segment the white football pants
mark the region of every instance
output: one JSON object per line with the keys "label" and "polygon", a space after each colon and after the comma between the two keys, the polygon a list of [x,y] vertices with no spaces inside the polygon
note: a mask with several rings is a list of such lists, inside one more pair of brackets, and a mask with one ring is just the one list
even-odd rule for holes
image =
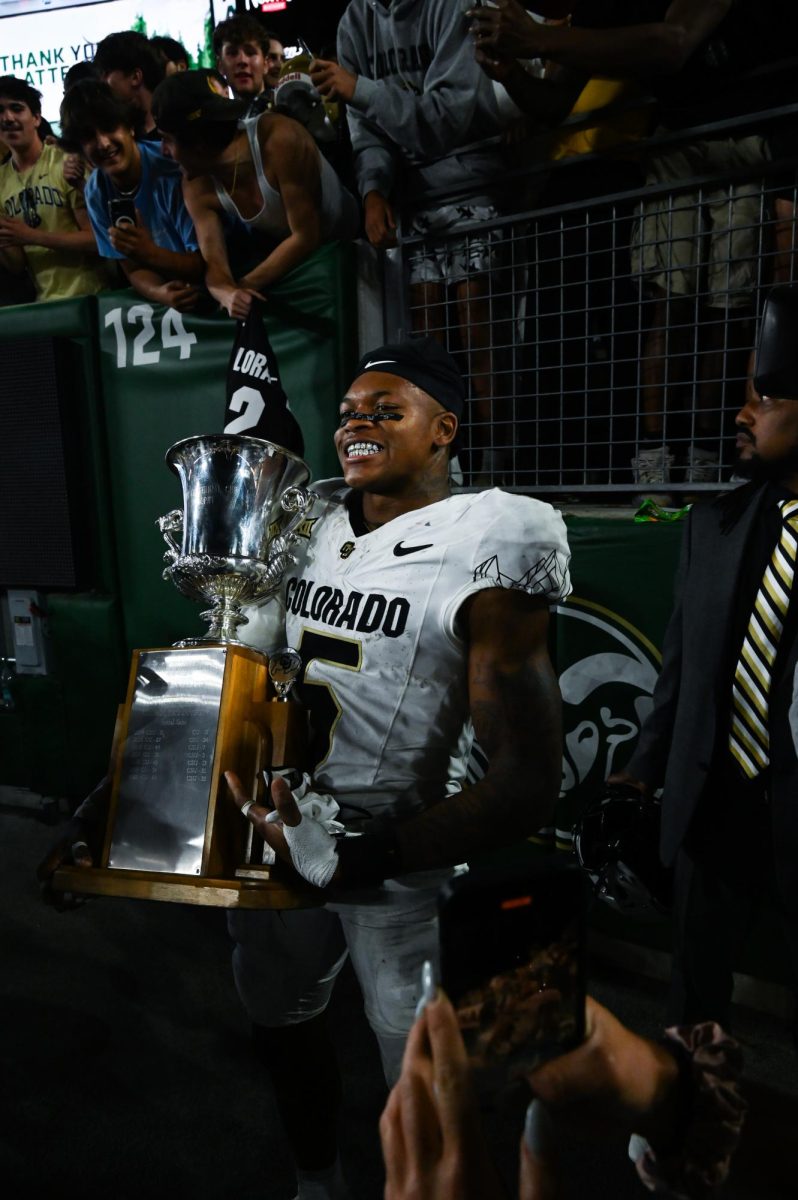
{"label": "white football pants", "polygon": [[349,952],[364,997],[366,1017],[378,1040],[384,1071],[390,1086],[398,1079],[405,1042],[420,994],[421,965],[426,958],[438,969],[437,891],[446,873],[435,872],[434,888],[405,888],[397,880],[372,893],[374,900],[364,903],[335,902],[320,908],[293,910],[234,910],[228,914],[228,928],[236,943],[233,954],[234,979],[242,1002],[252,1022],[272,1027],[299,1023],[320,1014],[328,1005],[335,979]]}

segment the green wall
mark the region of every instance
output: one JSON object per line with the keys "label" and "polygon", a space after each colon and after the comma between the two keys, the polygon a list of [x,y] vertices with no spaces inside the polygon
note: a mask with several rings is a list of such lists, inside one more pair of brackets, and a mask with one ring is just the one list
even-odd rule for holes
{"label": "green wall", "polygon": [[[67,356],[69,425],[77,434],[86,501],[80,512],[80,528],[91,560],[85,592],[46,594],[49,673],[45,677],[19,676],[11,683],[16,709],[0,713],[0,783],[73,799],[84,796],[105,770],[117,704],[124,696],[131,649],[168,643],[202,630],[198,608],[161,579],[164,545],[154,520],[182,502],[178,482],[164,464],[164,454],[174,442],[194,434],[221,431],[224,419],[226,370],[236,324],[225,315],[181,317],[127,291],[76,300],[0,309],[0,347],[34,337],[58,337]],[[337,406],[356,359],[356,309],[353,247],[332,244],[325,247],[270,291],[265,320],[280,366],[283,384],[304,431],[307,458],[315,479],[337,473],[332,441]],[[35,430],[31,430],[31,488],[35,488]],[[5,394],[2,403],[13,406],[16,397]]]}

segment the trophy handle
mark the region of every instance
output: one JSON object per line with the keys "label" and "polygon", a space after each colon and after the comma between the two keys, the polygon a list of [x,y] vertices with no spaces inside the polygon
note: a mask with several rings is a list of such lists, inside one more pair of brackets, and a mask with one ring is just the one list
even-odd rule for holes
{"label": "trophy handle", "polygon": [[292,544],[296,539],[295,531],[304,519],[307,513],[312,507],[317,497],[313,491],[297,486],[287,488],[281,497],[280,504],[284,511],[294,515],[279,535],[283,540],[286,547]]}
{"label": "trophy handle", "polygon": [[290,548],[299,539],[296,531],[317,498],[316,494],[308,489],[295,486],[287,489],[281,497],[280,504],[284,511],[294,514],[284,529],[275,536],[270,544],[270,552],[269,569],[278,584],[289,564],[297,561]]}
{"label": "trophy handle", "polygon": [[171,534],[175,533],[179,534],[182,540],[184,514],[182,510],[175,509],[157,519],[156,524],[163,536],[168,548],[163,559],[172,566],[181,555],[181,547]]}

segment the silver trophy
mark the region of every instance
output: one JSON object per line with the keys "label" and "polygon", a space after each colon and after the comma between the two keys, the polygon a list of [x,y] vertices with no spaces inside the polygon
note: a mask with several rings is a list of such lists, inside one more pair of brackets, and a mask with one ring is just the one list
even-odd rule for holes
{"label": "silver trophy", "polygon": [[246,605],[259,605],[276,593],[288,564],[294,561],[290,548],[315,497],[303,486],[309,479],[309,468],[300,458],[273,443],[257,438],[221,434],[191,437],[174,444],[166,453],[166,462],[182,481],[184,510],[174,510],[157,520],[168,547],[163,578],[172,581],[181,593],[212,605],[202,616],[210,624],[203,638],[181,641],[178,646],[198,645],[208,641],[238,644],[236,629],[248,620],[241,610]]}
{"label": "silver trophy", "polygon": [[158,522],[168,546],[165,575],[184,595],[209,603],[207,634],[172,647],[134,650],[126,703],[121,707],[108,821],[102,852],[95,868],[62,868],[54,885],[65,890],[230,907],[291,907],[314,902],[295,880],[272,878],[272,865],[264,865],[262,844],[253,846],[252,828],[229,798],[224,772],[233,770],[257,798],[261,772],[290,763],[302,769],[308,713],[297,701],[283,702],[302,666],[298,654],[289,648],[277,652],[270,681],[268,656],[237,641],[236,630],[246,620],[241,607],[262,604],[278,590],[305,515],[316,497],[305,489],[310,470],[300,458],[265,440],[224,434],[193,437],[176,443],[166,454],[166,463],[181,479],[184,509],[171,512]]}

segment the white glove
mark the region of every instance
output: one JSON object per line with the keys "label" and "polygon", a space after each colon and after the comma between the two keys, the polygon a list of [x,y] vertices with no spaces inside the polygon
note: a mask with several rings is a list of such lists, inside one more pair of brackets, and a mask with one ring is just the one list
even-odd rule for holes
{"label": "white glove", "polygon": [[[338,864],[336,841],[325,829],[323,823],[310,817],[304,815],[297,826],[282,825],[285,839],[291,855],[292,864],[299,874],[315,887],[325,888],[332,878]],[[272,813],[266,820],[271,820]]]}
{"label": "white glove", "polygon": [[[322,888],[327,886],[337,866],[336,840],[331,834],[344,831],[344,826],[334,818],[339,811],[339,806],[332,796],[315,792],[311,789],[309,776],[304,774],[302,782],[298,788],[291,790],[301,814],[301,820],[298,826],[288,826],[283,823],[275,810],[265,819],[269,823],[279,823],[283,831],[294,867],[300,875],[313,885]],[[274,852],[267,844],[264,848],[264,862],[274,862]]]}

